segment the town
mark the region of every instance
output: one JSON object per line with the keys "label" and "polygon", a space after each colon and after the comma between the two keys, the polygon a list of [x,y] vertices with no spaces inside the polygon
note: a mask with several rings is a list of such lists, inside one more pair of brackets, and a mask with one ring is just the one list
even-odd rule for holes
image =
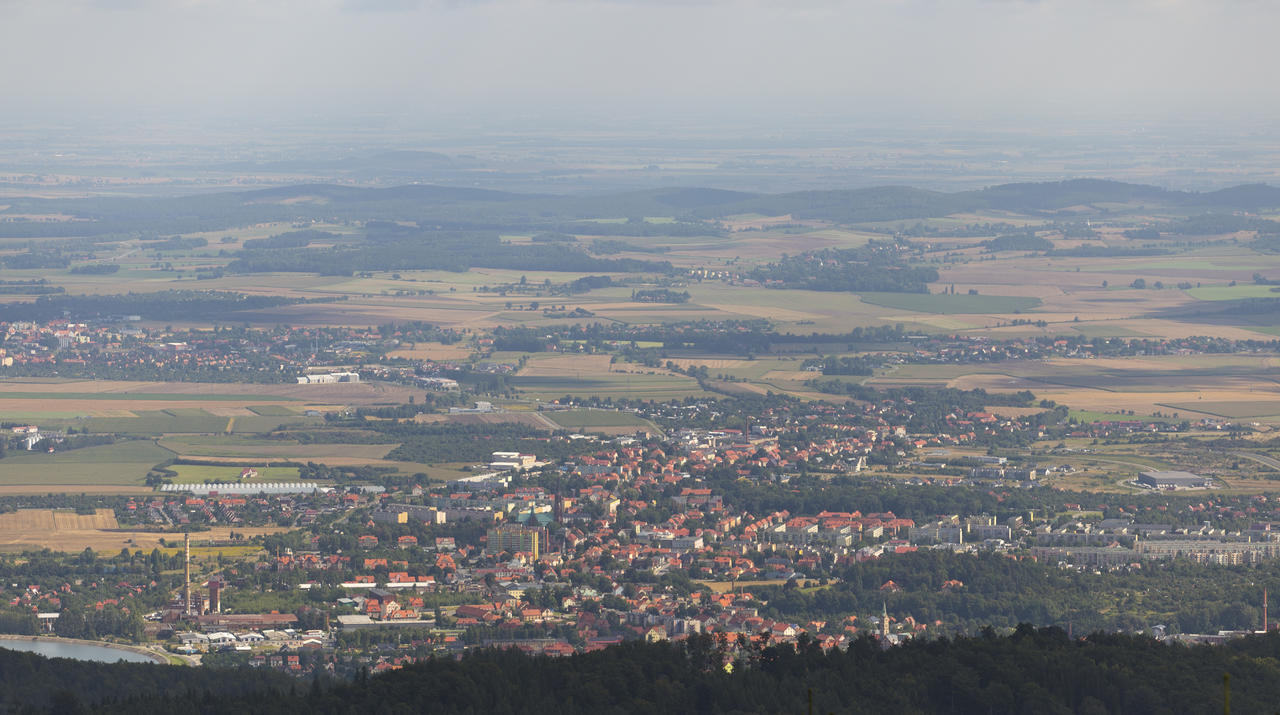
{"label": "town", "polygon": [[[555,437],[574,452],[566,459],[543,459],[532,453],[495,451],[468,476],[443,484],[322,486],[304,481],[265,484],[253,468],[242,468],[239,479],[217,484],[165,484],[155,497],[107,499],[121,524],[180,530],[206,548],[250,543],[238,530],[285,525],[292,531],[253,538],[262,555],[232,562],[198,558],[182,585],[170,567],[192,568],[189,551],[83,555],[102,577],[71,582],[28,576],[30,583],[10,594],[8,619],[35,613],[40,629],[63,635],[84,633],[86,617],[57,611],[66,599],[94,598],[89,608],[116,614],[119,624],[96,630],[162,644],[177,655],[275,668],[292,673],[380,671],[439,654],[495,645],[551,655],[588,651],[626,640],[675,640],[706,633],[740,649],[762,639],[783,644],[809,638],[827,648],[844,646],[861,634],[874,634],[885,644],[954,632],[959,624],[916,611],[900,598],[911,569],[867,587],[881,596],[883,612],[854,608],[822,618],[790,618],[774,606],[788,590],[825,589],[864,565],[882,562],[889,573],[917,552],[945,552],[950,557],[1025,560],[1082,573],[1157,569],[1172,558],[1219,566],[1270,562],[1280,555],[1280,507],[1264,498],[1214,497],[1210,480],[1148,472],[1150,496],[1113,496],[1098,504],[1071,503],[1072,494],[1047,487],[1038,471],[979,453],[955,459],[962,475],[912,478],[927,496],[908,508],[886,509],[876,491],[894,490],[893,482],[869,473],[868,460],[905,466],[946,446],[1044,428],[983,413],[941,415],[947,433],[913,434],[897,422],[913,416],[888,401],[860,408],[794,404],[759,411],[747,429],[675,428],[664,440],[642,434],[605,439],[583,435]],[[732,422],[713,402],[650,406],[652,418],[693,421],[703,411]],[[983,495],[980,512],[943,511],[948,494]],[[201,529],[225,525],[232,529],[223,543],[200,540]],[[153,575],[148,584],[124,575],[132,564]],[[963,594],[966,583],[950,578],[941,591]],[[1194,494],[1175,506],[1160,494]]]}

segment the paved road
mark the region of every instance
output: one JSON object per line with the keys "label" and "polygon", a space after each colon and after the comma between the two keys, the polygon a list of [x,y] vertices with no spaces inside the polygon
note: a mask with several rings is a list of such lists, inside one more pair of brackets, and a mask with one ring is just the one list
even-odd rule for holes
{"label": "paved road", "polygon": [[1269,456],[1246,452],[1233,452],[1232,454],[1239,457],[1251,460],[1276,469],[1280,469],[1280,460]]}

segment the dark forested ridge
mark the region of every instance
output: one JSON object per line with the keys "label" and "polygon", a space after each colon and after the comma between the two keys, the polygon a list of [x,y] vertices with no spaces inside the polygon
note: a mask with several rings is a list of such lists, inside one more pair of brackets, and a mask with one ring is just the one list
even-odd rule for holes
{"label": "dark forested ridge", "polygon": [[[513,193],[462,187],[414,185],[378,189],[316,184],[170,198],[143,198],[12,199],[0,216],[61,213],[78,218],[72,222],[0,220],[0,237],[81,237],[213,231],[255,223],[289,221],[364,221],[372,219],[418,222],[442,229],[487,230],[518,228],[533,230],[565,230],[572,222],[600,218],[668,216],[682,221],[661,228],[687,234],[700,223],[735,214],[755,213],[851,223],[935,217],[958,212],[991,209],[1036,213],[1083,205],[1138,202],[1181,208],[1195,213],[1249,211],[1280,206],[1280,188],[1257,184],[1204,193],[1165,190],[1157,187],[1103,180],[1084,179],[1059,182],[1005,184],[975,191],[947,193],[904,187],[885,187],[763,195],[704,188],[675,188],[589,196],[557,196]],[[593,231],[622,235],[645,235],[658,227],[641,220],[592,226]]]}
{"label": "dark forested ridge", "polygon": [[367,222],[363,236],[323,249],[307,248],[318,232],[290,232],[248,244],[226,268],[231,272],[309,272],[349,275],[356,271],[431,269],[461,272],[476,267],[534,270],[607,271],[625,272],[646,271],[668,272],[672,265],[665,261],[646,261],[627,258],[609,259],[591,256],[574,246],[555,242],[524,245],[504,244],[496,231],[443,231],[401,226],[387,222]]}
{"label": "dark forested ridge", "polygon": [[1021,626],[1008,637],[987,633],[971,638],[910,641],[902,646],[882,650],[874,639],[860,638],[847,649],[825,651],[805,638],[797,645],[772,646],[760,641],[738,648],[709,636],[694,636],[682,643],[632,643],[565,658],[532,657],[517,651],[480,650],[457,659],[436,659],[347,683],[299,683],[284,687],[280,676],[263,672],[79,663],[0,651],[0,682],[8,709],[30,712],[175,713],[642,713],[787,713],[815,712],[902,713],[1089,713],[1207,713],[1223,711],[1223,675],[1230,675],[1231,705],[1237,713],[1270,713],[1280,701],[1280,635],[1249,636],[1219,647],[1167,645],[1143,636],[1097,634],[1074,640],[1063,630]]}

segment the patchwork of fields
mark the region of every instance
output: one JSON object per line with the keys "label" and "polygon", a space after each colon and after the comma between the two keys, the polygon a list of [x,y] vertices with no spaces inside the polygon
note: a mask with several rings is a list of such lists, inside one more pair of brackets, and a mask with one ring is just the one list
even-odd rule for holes
{"label": "patchwork of fields", "polygon": [[[1054,251],[994,250],[970,230],[981,223],[1008,227],[1048,225],[1043,215],[975,210],[950,216],[844,225],[786,215],[743,214],[725,218],[705,235],[643,235],[619,240],[610,258],[670,261],[672,274],[608,273],[613,283],[583,292],[536,293],[525,286],[560,285],[598,273],[475,267],[464,271],[431,270],[361,271],[348,276],[293,272],[243,274],[222,270],[245,242],[289,231],[289,223],[266,223],[206,234],[210,247],[172,252],[181,273],[205,269],[199,288],[330,301],[239,312],[236,321],[261,326],[373,326],[415,321],[482,332],[494,326],[541,327],[595,322],[624,326],[693,321],[766,321],[778,334],[846,333],[857,327],[899,325],[908,333],[996,339],[1045,336],[1173,338],[1206,335],[1239,340],[1270,340],[1280,333],[1280,311],[1235,314],[1237,302],[1280,296],[1266,280],[1280,278],[1280,255],[1261,250],[1234,234],[1152,246],[1112,225],[1089,229],[1087,238],[1049,229]],[[334,443],[262,438],[280,426],[299,432],[324,426],[320,413],[404,404],[424,391],[409,384],[373,381],[333,385],[169,383],[12,377],[0,380],[0,421],[40,424],[41,429],[116,434],[124,439],[114,444],[46,454],[10,453],[0,465],[0,492],[143,490],[148,470],[179,457],[206,463],[173,467],[182,483],[239,477],[237,463],[261,461],[260,480],[297,479],[297,468],[264,466],[267,461],[313,462],[336,467],[375,466],[442,479],[461,475],[460,464],[420,464],[387,459],[398,444]],[[1076,418],[1233,419],[1280,425],[1280,363],[1275,358],[1247,355],[1191,355],[1090,360],[1011,361],[978,365],[902,365],[865,376],[833,377],[880,386],[926,385],[995,391],[1032,391],[1038,398],[1068,405]],[[608,410],[536,411],[537,405],[567,396],[651,400],[777,393],[805,399],[839,399],[805,384],[822,374],[804,369],[803,360],[820,357],[815,346],[798,347],[796,354],[698,354],[640,340],[633,347],[659,356],[646,366],[607,354],[499,353],[486,358],[522,365],[505,380],[505,403],[494,414],[420,414],[422,424],[521,425],[544,433],[561,430],[616,434],[659,428],[632,413]],[[937,268],[939,278],[920,293],[782,288],[780,282],[747,279],[753,270],[807,251],[856,249],[891,237],[904,231],[913,262]],[[74,295],[172,289],[174,275],[140,250],[121,250],[115,274],[88,275],[59,270],[0,268],[3,280],[43,280]],[[470,335],[458,342],[402,342],[385,354],[388,360],[464,362],[483,351]],[[1106,209],[1136,226],[1175,218],[1142,206],[1116,203]],[[660,286],[689,294],[687,303],[637,303],[633,292]],[[316,223],[315,227],[349,238],[360,231],[354,225]],[[512,231],[505,239],[520,247],[535,246],[531,231]],[[175,320],[175,327],[208,327],[208,322]],[[627,219],[596,219],[588,225],[616,226]],[[653,228],[668,225],[672,216],[645,219]],[[600,237],[585,234],[571,240],[583,247]],[[1080,249],[1114,254],[1103,258],[1070,252]],[[702,379],[684,373],[704,367]]]}

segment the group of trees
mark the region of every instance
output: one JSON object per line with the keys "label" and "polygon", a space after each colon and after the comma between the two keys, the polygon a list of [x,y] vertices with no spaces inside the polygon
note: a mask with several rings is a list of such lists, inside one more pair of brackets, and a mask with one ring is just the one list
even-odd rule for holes
{"label": "group of trees", "polygon": [[826,291],[927,293],[929,284],[940,279],[937,270],[931,267],[909,265],[906,260],[904,247],[897,243],[872,241],[865,246],[849,249],[826,249],[808,252],[795,256],[783,256],[779,261],[763,265],[751,271],[747,276],[762,283],[778,283],[787,288]]}
{"label": "group of trees", "polygon": [[[786,621],[831,620],[843,615],[871,616],[887,604],[889,614],[900,621],[910,615],[919,623],[942,622],[948,633],[977,634],[984,626],[1011,627],[1021,622],[1074,628],[1076,632],[1148,630],[1159,623],[1174,632],[1215,633],[1220,630],[1261,628],[1262,584],[1280,576],[1276,566],[1230,567],[1178,561],[1151,568],[1090,573],[994,554],[956,554],[949,551],[921,550],[832,570],[833,585],[815,589],[757,588],[752,592],[767,603],[762,613]],[[900,590],[881,590],[891,579]],[[945,587],[952,580],[963,585]]]}
{"label": "group of trees", "polygon": [[632,292],[632,300],[637,302],[648,303],[687,303],[690,299],[690,293],[686,291],[678,292],[663,288],[651,289],[636,290]]}
{"label": "group of trees", "polygon": [[25,280],[8,280],[0,281],[0,295],[44,295],[64,293],[66,288],[59,286],[51,285],[46,278]]}
{"label": "group of trees", "polygon": [[66,268],[70,263],[70,258],[58,250],[39,250],[31,249],[26,252],[7,256],[3,260],[3,265],[7,268],[15,270],[30,269],[55,269]]}
{"label": "group of trees", "polygon": [[1039,236],[1031,231],[1021,233],[1005,234],[981,243],[987,252],[1012,251],[1052,251],[1055,245],[1049,240]]}
{"label": "group of trees", "polygon": [[1150,713],[1197,714],[1220,711],[1224,704],[1224,675],[1229,677],[1230,703],[1239,712],[1270,712],[1280,699],[1280,634],[1250,637],[1219,647],[1166,646],[1147,637],[1097,634],[1074,640],[1062,629],[1021,626],[1005,637],[988,630],[975,637],[914,641],[887,650],[865,636],[844,649],[824,650],[807,637],[792,645],[742,637],[736,642],[701,634],[679,644],[634,642],[566,658],[531,656],[516,650],[481,649],[455,658],[431,659],[372,677],[360,672],[352,682],[313,681],[309,686],[289,686],[284,676],[253,669],[169,668],[135,664],[101,664],[48,660],[22,653],[0,653],[0,681],[8,706],[34,712],[169,713],[348,713],[352,712],[515,713],[685,712],[764,713],[792,712],[1066,714]]}
{"label": "group of trees", "polygon": [[112,274],[118,272],[120,268],[118,264],[110,263],[90,263],[71,268],[69,272],[72,274],[85,275],[99,275]]}
{"label": "group of trees", "polygon": [[803,367],[819,366],[823,375],[869,376],[874,374],[874,369],[883,365],[885,361],[882,357],[874,355],[861,355],[857,356],[850,356],[812,359],[805,361]]}
{"label": "group of trees", "polygon": [[64,609],[55,623],[55,633],[62,637],[95,640],[107,636],[115,636],[135,641],[141,639],[144,625],[140,614],[112,605],[108,605],[101,608],[79,608],[71,607]]}

